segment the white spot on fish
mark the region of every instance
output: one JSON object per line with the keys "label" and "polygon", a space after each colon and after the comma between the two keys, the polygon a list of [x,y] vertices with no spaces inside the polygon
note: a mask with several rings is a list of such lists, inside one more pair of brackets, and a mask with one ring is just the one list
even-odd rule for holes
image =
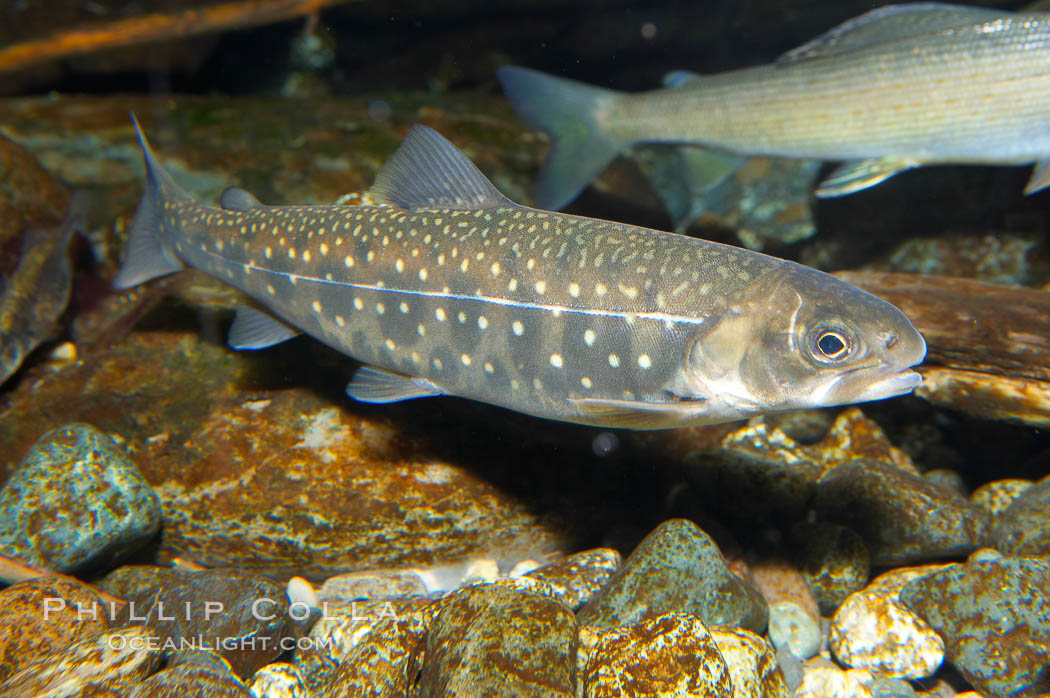
{"label": "white spot on fish", "polygon": [[443,362],[438,358],[433,358],[432,363],[435,368],[439,370],[443,368]]}
{"label": "white spot on fish", "polygon": [[322,243],[319,248],[322,255],[323,256],[327,255],[329,249],[327,245],[323,243]]}
{"label": "white spot on fish", "polygon": [[268,247],[265,247],[264,254],[266,259],[271,259],[272,257],[272,249],[270,246],[266,246]]}
{"label": "white spot on fish", "polygon": [[385,343],[388,348],[388,349],[392,351],[396,349],[396,344],[393,339],[387,338],[385,342]]}
{"label": "white spot on fish", "polygon": [[375,308],[378,315],[383,315],[385,312],[385,307],[383,303],[381,302],[377,302]]}
{"label": "white spot on fish", "polygon": [[620,366],[620,360],[617,354],[611,353],[608,357],[608,362],[611,367],[616,368]]}
{"label": "white spot on fish", "polygon": [[575,282],[571,282],[568,287],[569,292],[570,296],[574,298],[578,298],[580,294],[580,288],[579,284]]}
{"label": "white spot on fish", "polygon": [[345,320],[342,315],[337,315],[336,314],[335,319],[336,324],[340,327],[345,327]]}
{"label": "white spot on fish", "polygon": [[267,284],[267,290],[268,294],[273,295],[275,294],[275,290],[273,286],[269,284]]}
{"label": "white spot on fish", "polygon": [[589,389],[593,387],[593,381],[588,377],[585,376],[580,378],[581,385],[585,388]]}
{"label": "white spot on fish", "polygon": [[421,268],[418,273],[418,278],[419,276],[420,281],[426,281],[428,276],[428,272],[426,268]]}
{"label": "white spot on fish", "polygon": [[510,383],[511,383],[511,387],[513,391],[518,391],[520,387],[520,384],[518,380],[514,379],[512,379]]}
{"label": "white spot on fish", "polygon": [[424,337],[426,333],[425,325],[421,324],[417,324],[417,333],[418,333],[420,337]]}
{"label": "white spot on fish", "polygon": [[535,282],[535,290],[537,294],[541,295],[545,293],[546,287],[545,281],[541,280]]}
{"label": "white spot on fish", "polygon": [[445,321],[447,317],[444,308],[438,307],[435,311],[435,316],[438,321],[443,322]]}
{"label": "white spot on fish", "polygon": [[485,362],[484,367],[485,372],[489,374],[494,374],[494,367],[491,363],[487,362]]}
{"label": "white spot on fish", "polygon": [[399,309],[403,314],[407,314],[409,311],[409,306],[406,302],[402,301],[399,305]]}
{"label": "white spot on fish", "polygon": [[311,257],[309,250],[305,250],[302,255],[302,258],[304,262],[309,262]]}
{"label": "white spot on fish", "polygon": [[355,263],[353,257],[349,255],[347,255],[344,260],[344,263],[347,268],[349,268],[353,267]]}
{"label": "white spot on fish", "polygon": [[294,247],[289,247],[288,251],[288,255],[290,259],[295,259],[296,257],[296,251]]}
{"label": "white spot on fish", "polygon": [[315,312],[317,313],[321,313],[322,309],[321,303],[317,300],[312,301],[312,307]]}
{"label": "white spot on fish", "polygon": [[598,282],[595,287],[595,293],[599,296],[604,296],[607,292],[607,288],[604,283]]}
{"label": "white spot on fish", "polygon": [[618,288],[621,293],[626,296],[630,299],[634,299],[638,296],[638,291],[637,287],[631,286],[627,286],[623,284],[618,284]]}
{"label": "white spot on fish", "polygon": [[650,357],[646,354],[642,354],[638,356],[637,360],[639,368],[645,369],[649,369],[652,365]]}
{"label": "white spot on fish", "polygon": [[495,278],[500,274],[501,268],[500,264],[498,262],[494,262],[490,268],[491,275]]}
{"label": "white spot on fish", "polygon": [[518,280],[515,278],[508,283],[508,291],[512,292],[516,291],[518,284]]}
{"label": "white spot on fish", "polygon": [[469,260],[465,259],[463,259],[460,265],[460,269],[464,274],[468,271],[469,264]]}
{"label": "white spot on fish", "polygon": [[512,324],[512,329],[515,335],[520,336],[524,335],[524,327],[522,322],[516,319]]}
{"label": "white spot on fish", "polygon": [[464,366],[470,366],[472,361],[471,356],[465,353],[460,355],[460,359]]}
{"label": "white spot on fish", "polygon": [[487,317],[480,315],[477,321],[478,327],[483,330],[487,328],[488,324]]}
{"label": "white spot on fish", "polygon": [[563,368],[563,357],[559,354],[550,354],[549,360],[551,365],[557,368]]}
{"label": "white spot on fish", "polygon": [[592,329],[587,329],[584,333],[584,341],[587,346],[593,346],[596,338],[596,332]]}
{"label": "white spot on fish", "polygon": [[395,268],[397,272],[402,273],[404,270],[404,263],[402,259],[398,258],[395,263]]}
{"label": "white spot on fish", "polygon": [[362,310],[364,306],[361,298],[355,297],[353,300],[353,304],[356,310]]}

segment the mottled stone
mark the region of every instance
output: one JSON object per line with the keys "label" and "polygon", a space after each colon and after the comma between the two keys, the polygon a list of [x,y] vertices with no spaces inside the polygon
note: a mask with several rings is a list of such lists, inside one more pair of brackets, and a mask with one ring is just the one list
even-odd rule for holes
{"label": "mottled stone", "polygon": [[347,573],[330,577],[324,581],[317,593],[320,601],[337,601],[376,600],[427,595],[427,590],[419,573],[412,570],[373,570]]}
{"label": "mottled stone", "polygon": [[747,582],[732,573],[715,542],[695,524],[685,519],[673,519],[665,522],[647,536],[628,557],[600,594],[579,611],[579,623],[602,629],[634,624],[648,618],[671,613],[692,613],[706,623],[741,627],[761,633],[767,624],[767,606],[760,593]]}
{"label": "mottled stone", "polygon": [[583,698],[619,698],[623,696],[657,698],[734,698],[734,687],[730,672],[711,634],[699,619],[689,614],[673,613],[644,619],[635,624],[609,629],[581,628],[578,680]]}
{"label": "mottled stone", "polygon": [[905,681],[898,679],[893,679],[877,678],[871,683],[870,688],[873,698],[918,698],[917,694],[910,684]]}
{"label": "mottled stone", "polygon": [[282,662],[276,662],[264,666],[255,673],[248,684],[248,688],[253,698],[310,698],[304,677],[304,671],[302,667],[294,663]]}
{"label": "mottled stone", "polygon": [[185,698],[189,696],[206,696],[210,698],[251,698],[251,693],[233,672],[229,663],[219,655],[211,651],[198,649],[185,649],[174,653],[169,657],[163,669],[136,686],[129,694],[129,698]]}
{"label": "mottled stone", "polygon": [[819,622],[820,614],[817,603],[803,575],[794,561],[778,555],[767,554],[748,559],[747,570],[748,578],[762,594],[768,604],[783,602],[789,602],[795,605],[815,622]]}
{"label": "mottled stone", "polygon": [[47,577],[40,577],[16,584],[0,591],[0,680],[14,673],[41,656],[64,649],[72,644],[105,632],[110,626],[108,608],[92,588],[70,580]]}
{"label": "mottled stone", "polygon": [[126,598],[153,587],[160,586],[174,582],[189,573],[178,568],[153,565],[126,565],[117,568],[98,581],[97,586],[106,592],[120,598]]}
{"label": "mottled stone", "polygon": [[0,683],[0,695],[13,697],[46,696],[87,696],[102,698],[124,698],[136,683],[149,674],[160,664],[162,653],[152,647],[158,640],[147,627],[130,627],[94,636],[40,657]]}
{"label": "mottled stone", "polygon": [[944,468],[938,468],[923,472],[922,477],[929,483],[942,490],[964,497],[968,497],[969,491],[962,477],[957,471]]}
{"label": "mottled stone", "polygon": [[425,639],[424,623],[418,618],[409,616],[404,618],[386,619],[374,624],[367,635],[352,648],[331,675],[323,690],[325,696],[351,696],[363,698],[410,698],[416,695],[416,680],[421,670]]}
{"label": "mottled stone", "polygon": [[515,695],[572,697],[574,693],[573,670],[577,639],[576,620],[567,606],[547,596],[493,584],[483,584],[458,590],[442,600],[427,635],[421,687],[423,696],[454,695],[489,696]]}
{"label": "mottled stone", "polygon": [[780,601],[770,605],[768,636],[775,647],[786,645],[794,655],[802,659],[808,659],[819,652],[822,644],[822,636],[819,618],[815,619],[798,605],[790,601]]}
{"label": "mottled stone", "polygon": [[848,408],[839,414],[822,438],[812,443],[803,443],[789,436],[790,426],[774,416],[757,417],[726,435],[716,449],[705,448],[690,455],[687,460],[691,478],[696,482],[699,498],[704,507],[730,521],[738,521],[749,526],[779,519],[801,520],[810,506],[817,483],[823,473],[841,463],[856,458],[872,458],[917,473],[908,455],[892,445],[881,428],[856,408]]}
{"label": "mottled stone", "polygon": [[710,626],[709,631],[729,671],[733,688],[733,698],[787,698],[790,694],[778,665],[776,657],[762,638],[752,632],[738,628],[727,628],[719,626]]}
{"label": "mottled stone", "polygon": [[831,469],[818,484],[815,506],[820,516],[850,527],[862,536],[871,554],[873,564],[890,565],[966,554],[980,545],[988,526],[988,515],[959,496],[936,487],[922,478],[880,461],[860,458]]}
{"label": "mottled stone", "polygon": [[577,610],[593,598],[620,567],[622,560],[619,552],[609,548],[599,548],[574,554],[526,573],[525,577],[541,580],[551,584],[561,599],[570,607]]}
{"label": "mottled stone", "polygon": [[901,593],[901,601],[918,614],[944,638],[949,660],[978,692],[996,698],[1036,696],[1050,692],[1050,563],[1044,558],[1004,558],[995,561],[958,564],[909,582]]}
{"label": "mottled stone", "polygon": [[414,619],[426,629],[438,611],[434,601],[417,597],[398,600],[340,602],[322,602],[321,617],[312,627],[308,635],[310,642],[306,648],[297,652],[297,661],[308,662],[318,655],[324,655],[340,663],[378,626],[390,621]]}
{"label": "mottled stone", "polygon": [[1041,555],[1050,555],[1050,476],[1025,489],[1014,500],[995,520],[991,532],[992,545],[1006,555],[1026,556]]}
{"label": "mottled stone", "polygon": [[868,671],[859,669],[843,670],[827,661],[815,661],[805,666],[802,685],[796,691],[793,698],[873,698],[870,688],[872,677]]}
{"label": "mottled stone", "polygon": [[140,546],[156,533],[160,523],[160,509],[157,495],[143,479],[138,469],[111,438],[87,424],[73,424],[47,432],[33,445],[0,492],[0,550],[29,564],[66,572],[89,565],[107,564]]}
{"label": "mottled stone", "polygon": [[274,659],[289,647],[281,645],[290,638],[292,624],[288,599],[283,586],[261,575],[234,569],[217,569],[188,574],[161,587],[146,590],[128,598],[129,606],[123,619],[148,625],[166,642],[166,648],[179,649],[183,642],[195,642],[194,647],[205,649],[215,647],[239,677],[249,677],[259,668]]}
{"label": "mottled stone", "polygon": [[801,540],[801,569],[808,582],[822,613],[829,615],[852,593],[860,589],[867,583],[870,573],[870,554],[862,537],[848,527],[827,522],[801,526],[795,533]]}
{"label": "mottled stone", "polygon": [[994,517],[1000,516],[1022,493],[1034,484],[1031,480],[1019,479],[1004,479],[985,483],[973,491],[970,496],[971,503],[985,510]]}
{"label": "mottled stone", "polygon": [[921,567],[896,569],[879,576],[863,590],[849,596],[836,612],[832,621],[829,645],[836,658],[847,667],[867,669],[874,674],[892,678],[919,679],[933,675],[942,664],[945,652],[944,642],[930,626],[900,602],[900,590],[910,581],[943,569],[939,564]]}

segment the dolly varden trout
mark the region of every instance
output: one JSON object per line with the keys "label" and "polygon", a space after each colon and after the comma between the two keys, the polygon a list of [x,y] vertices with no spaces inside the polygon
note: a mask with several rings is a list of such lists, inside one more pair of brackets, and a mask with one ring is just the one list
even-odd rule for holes
{"label": "dolly varden trout", "polygon": [[304,332],[364,363],[346,389],[351,397],[378,403],[445,394],[466,397],[542,417],[592,425],[649,429],[721,422],[773,411],[874,400],[909,392],[922,380],[910,367],[924,358],[924,340],[898,308],[831,276],[797,264],[734,247],[635,226],[526,208],[504,197],[467,158],[433,130],[416,125],[378,175],[368,197],[378,205],[266,207],[242,189],[227,189],[218,209],[197,203],[164,172],[139,131],[147,172],[145,192],[130,229],[127,260],[114,281],[122,289],[191,265],[245,292],[280,320],[256,311],[240,310],[229,333],[234,348],[262,348]]}
{"label": "dolly varden trout", "polygon": [[542,208],[559,209],[569,202],[628,144],[644,142],[690,143],[720,150],[706,169],[714,182],[743,161],[739,156],[756,155],[848,161],[819,185],[818,196],[840,196],[874,185],[907,168],[940,163],[1037,164],[1025,191],[1030,193],[1050,184],[1050,13],[1021,13],[937,3],[883,6],[849,21],[787,53],[774,63],[709,75],[675,72],[665,80],[668,88],[628,95],[520,68],[502,67],[499,76],[510,102],[524,120],[551,135],[553,142],[537,186],[537,202]]}

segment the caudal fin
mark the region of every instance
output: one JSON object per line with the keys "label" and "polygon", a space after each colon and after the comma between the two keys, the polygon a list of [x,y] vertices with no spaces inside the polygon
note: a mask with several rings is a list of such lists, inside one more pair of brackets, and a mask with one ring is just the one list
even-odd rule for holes
{"label": "caudal fin", "polygon": [[189,195],[177,185],[156,159],[135,116],[131,116],[145,162],[146,175],[143,196],[130,226],[124,264],[113,279],[113,286],[118,289],[130,288],[148,280],[182,270],[184,266],[169,243],[165,242],[163,234],[164,201],[189,200]]}
{"label": "caudal fin", "polygon": [[521,119],[550,135],[551,145],[539,175],[536,191],[537,204],[542,208],[557,210],[571,202],[608,164],[626,144],[606,132],[598,123],[598,115],[620,97],[616,92],[518,67],[504,66],[497,71],[507,99]]}

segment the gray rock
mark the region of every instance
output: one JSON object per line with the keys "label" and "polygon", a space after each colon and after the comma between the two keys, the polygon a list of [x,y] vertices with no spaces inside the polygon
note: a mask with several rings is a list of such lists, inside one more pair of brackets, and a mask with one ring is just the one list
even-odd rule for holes
{"label": "gray rock", "polygon": [[568,606],[576,610],[593,598],[619,568],[621,563],[621,557],[618,551],[607,548],[599,548],[580,552],[526,573],[525,577],[538,579],[549,583]]}
{"label": "gray rock", "polygon": [[208,643],[217,647],[219,655],[228,662],[238,677],[249,677],[258,669],[273,660],[287,648],[281,645],[293,633],[288,599],[283,586],[259,574],[233,569],[216,569],[189,574],[166,585],[144,591],[128,599],[129,605],[121,619],[128,622],[141,623],[150,627],[168,644],[178,649],[183,642]]}
{"label": "gray rock", "polygon": [[1050,478],[1045,478],[1039,482],[1024,489],[996,519],[992,527],[991,536],[993,546],[1005,555],[1027,556],[1032,555],[1050,555]]}
{"label": "gray rock", "polygon": [[918,614],[944,638],[949,659],[964,677],[981,693],[995,698],[1019,698],[1050,693],[1050,561],[1038,558],[1004,558],[996,561],[958,564],[908,583],[901,592],[901,601]]}
{"label": "gray rock", "polygon": [[795,656],[807,660],[819,652],[822,642],[821,625],[796,604],[789,601],[781,601],[771,605],[769,611],[769,637],[775,648],[785,644]]}
{"label": "gray rock", "polygon": [[823,613],[830,616],[850,594],[862,588],[867,583],[870,573],[870,554],[862,538],[849,527],[823,522],[801,527],[796,533],[802,539],[801,564],[802,571]]}
{"label": "gray rock", "polygon": [[672,519],[665,522],[648,535],[626,559],[623,566],[611,579],[603,592],[579,611],[579,624],[604,629],[637,623],[644,619],[672,613],[692,613],[706,624],[744,627],[758,633],[764,632],[768,617],[766,602],[754,587],[731,572],[718,547],[711,538],[692,522],[684,519]]}
{"label": "gray rock", "polygon": [[869,548],[874,565],[893,565],[966,554],[980,546],[988,527],[989,515],[962,497],[928,482],[921,477],[884,462],[868,459],[857,459],[832,468],[818,482],[815,506],[821,517],[850,527],[860,534]]}
{"label": "gray rock", "polygon": [[499,584],[482,584],[455,591],[440,602],[440,607],[427,635],[420,693],[425,698],[453,695],[467,695],[480,698],[513,695],[517,696],[571,698],[574,694],[573,673],[577,642],[577,622],[568,607],[546,595]]}
{"label": "gray rock", "polygon": [[91,565],[104,565],[140,547],[157,532],[161,519],[159,500],[155,492],[143,479],[138,469],[106,434],[87,424],[72,424],[47,432],[32,446],[0,492],[0,551],[30,564],[67,572]]}
{"label": "gray rock", "polygon": [[139,684],[128,694],[128,698],[185,698],[189,696],[206,696],[210,698],[251,698],[250,692],[233,672],[228,662],[216,653],[198,649],[186,649],[177,652],[170,656],[164,668]]}

